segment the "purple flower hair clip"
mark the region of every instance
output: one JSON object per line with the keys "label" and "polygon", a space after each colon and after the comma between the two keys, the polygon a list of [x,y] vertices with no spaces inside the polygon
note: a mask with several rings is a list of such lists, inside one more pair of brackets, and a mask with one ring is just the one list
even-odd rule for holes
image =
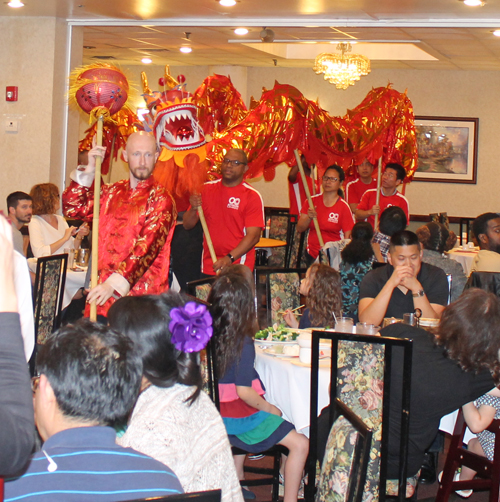
{"label": "purple flower hair clip", "polygon": [[193,302],[187,302],[184,306],[173,308],[170,313],[171,319],[169,325],[169,329],[172,335],[171,340],[176,349],[180,351],[189,353],[198,352],[205,348],[213,333],[212,322],[212,318],[205,305],[200,304]]}

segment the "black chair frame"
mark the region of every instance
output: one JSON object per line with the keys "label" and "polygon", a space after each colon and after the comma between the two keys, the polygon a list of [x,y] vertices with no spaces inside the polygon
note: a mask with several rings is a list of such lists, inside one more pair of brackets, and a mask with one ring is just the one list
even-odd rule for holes
{"label": "black chair frame", "polygon": [[[385,502],[386,498],[388,436],[390,407],[389,398],[392,383],[390,378],[392,366],[393,349],[400,346],[403,350],[403,376],[401,384],[402,394],[400,456],[398,495],[397,499],[401,501],[405,500],[406,488],[408,444],[410,409],[411,383],[412,352],[413,348],[412,340],[366,335],[357,335],[327,331],[313,331],[312,336],[311,390],[310,401],[310,443],[309,454],[306,464],[306,472],[309,481],[305,488],[305,498],[307,502],[314,502],[315,488],[314,484],[317,456],[318,430],[317,432],[318,412],[318,394],[320,339],[331,340],[332,358],[330,377],[330,403],[336,402],[337,394],[337,380],[338,368],[337,363],[339,342],[343,340],[348,341],[382,345],[386,347],[385,353],[382,419],[381,458],[380,467],[379,501]],[[331,405],[329,419],[330,427],[334,420],[334,407]]]}
{"label": "black chair frame", "polygon": [[136,499],[130,502],[147,502],[151,501],[158,502],[221,502],[221,489],[216,490],[211,490],[205,491],[171,495],[162,497],[150,497],[143,499]]}
{"label": "black chair frame", "polygon": [[201,286],[207,284],[211,284],[215,281],[216,277],[217,276],[213,276],[213,277],[204,278],[188,282],[186,285],[186,292],[191,296],[196,297],[196,288],[197,286]]}

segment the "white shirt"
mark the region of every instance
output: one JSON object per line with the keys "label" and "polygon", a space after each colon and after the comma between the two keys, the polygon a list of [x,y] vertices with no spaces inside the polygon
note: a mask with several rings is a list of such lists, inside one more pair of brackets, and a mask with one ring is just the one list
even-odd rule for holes
{"label": "white shirt", "polygon": [[69,228],[65,219],[59,215],[55,215],[57,219],[58,228],[56,229],[40,216],[34,214],[28,226],[31,246],[33,254],[35,258],[65,253],[63,249],[74,249],[74,238],[72,237],[53,253],[50,252],[50,245],[64,237],[65,231]]}

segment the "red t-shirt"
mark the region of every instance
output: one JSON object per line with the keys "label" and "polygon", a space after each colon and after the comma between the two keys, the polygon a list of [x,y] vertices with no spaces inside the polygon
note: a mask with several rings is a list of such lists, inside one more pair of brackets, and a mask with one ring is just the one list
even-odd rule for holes
{"label": "red t-shirt", "polygon": [[[387,207],[394,206],[398,206],[402,208],[406,215],[407,221],[409,224],[409,204],[407,199],[397,190],[393,195],[385,196],[381,189],[379,202],[380,208],[380,215]],[[359,210],[368,210],[376,204],[376,197],[377,189],[372,189],[365,192],[357,208]],[[371,215],[366,220],[374,227],[375,216]]]}
{"label": "red t-shirt", "polygon": [[[292,214],[299,215],[301,212],[302,206],[304,202],[307,198],[301,174],[299,172],[296,182],[288,182],[289,197],[290,207],[289,213]],[[313,195],[313,179],[307,175],[306,178],[311,196]],[[316,193],[320,193],[320,184],[318,180],[316,183]]]}
{"label": "red t-shirt", "polygon": [[[324,243],[339,241],[345,233],[351,230],[354,225],[353,215],[347,203],[340,196],[332,207],[325,207],[323,200],[323,193],[312,197],[312,201],[317,214],[317,218]],[[311,220],[307,246],[307,251],[314,259],[318,256],[321,248],[317,234],[314,227],[314,222]],[[306,199],[301,211],[302,214],[307,214],[309,207],[308,201]]]}
{"label": "red t-shirt", "polygon": [[377,180],[373,178],[370,184],[366,184],[359,178],[355,180],[350,182],[346,186],[346,200],[348,204],[353,204],[351,203],[359,204],[363,195],[367,190],[377,188]]}
{"label": "red t-shirt", "polygon": [[[244,182],[235,187],[225,187],[221,180],[205,183],[202,195],[202,206],[217,258],[222,258],[235,248],[246,234],[246,227],[264,227],[264,209],[262,197],[257,190]],[[202,262],[202,272],[209,275],[215,275],[213,264],[205,237],[204,236]],[[253,270],[255,259],[255,249],[253,248],[234,263],[241,263]]]}

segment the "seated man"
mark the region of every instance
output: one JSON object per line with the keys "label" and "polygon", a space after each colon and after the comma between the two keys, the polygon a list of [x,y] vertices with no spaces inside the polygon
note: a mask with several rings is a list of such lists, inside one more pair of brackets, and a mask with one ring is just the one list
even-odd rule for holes
{"label": "seated man", "polygon": [[471,271],[484,272],[500,272],[500,214],[496,213],[484,213],[475,219],[472,226],[474,235],[479,245],[480,249],[472,264]]}
{"label": "seated man", "polygon": [[439,268],[422,262],[422,250],[416,234],[410,231],[404,230],[393,235],[388,256],[389,264],[371,271],[363,279],[360,286],[359,321],[373,324],[380,325],[385,317],[403,318],[403,313],[413,313],[417,307],[422,311],[422,318],[439,318],[447,302],[448,296],[448,285],[446,274]]}
{"label": "seated man", "polygon": [[133,351],[132,343],[129,338],[106,327],[83,321],[74,325],[68,325],[49,337],[38,354],[38,368],[41,376],[33,382],[36,424],[44,443],[41,451],[35,454],[26,471],[17,479],[5,480],[5,501],[33,498],[40,502],[75,501],[87,500],[111,502],[182,493],[182,488],[175,474],[165,465],[132,449],[118,446],[115,442],[116,434],[112,426],[124,423],[135,402],[141,386],[142,366],[139,355]]}

